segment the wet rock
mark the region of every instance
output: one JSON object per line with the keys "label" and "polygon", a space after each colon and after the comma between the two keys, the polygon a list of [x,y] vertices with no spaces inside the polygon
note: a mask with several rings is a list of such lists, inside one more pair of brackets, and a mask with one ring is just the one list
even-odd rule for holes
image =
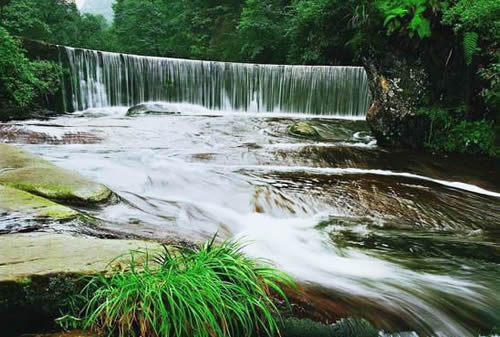
{"label": "wet rock", "polygon": [[424,115],[417,113],[416,108],[421,106],[428,96],[427,90],[427,75],[422,65],[418,62],[411,62],[393,57],[378,64],[369,61],[368,71],[370,79],[370,87],[373,98],[373,102],[367,114],[366,119],[379,145],[384,146],[394,146],[416,148],[422,148],[426,139],[427,133],[430,128],[430,120]]}
{"label": "wet rock", "polygon": [[112,263],[114,267],[120,266],[131,257],[127,254],[130,250],[145,249],[152,251],[162,248],[160,244],[152,242],[135,240],[111,240],[69,236],[67,235],[43,233],[0,235],[0,282],[13,281],[21,281],[25,282],[28,277],[54,275],[67,273],[74,274],[91,274],[106,271],[108,264],[118,256],[122,257]]}
{"label": "wet rock", "polygon": [[319,133],[313,125],[307,122],[297,122],[292,125],[288,128],[288,132],[293,136],[302,138],[306,138],[314,140],[318,140],[322,138]]}
{"label": "wet rock", "polygon": [[[56,234],[38,233],[5,235],[0,236],[0,317],[10,324],[2,327],[2,334],[11,335],[32,332],[26,329],[51,328],[54,324],[54,318],[60,316],[61,310],[67,310],[68,300],[71,296],[79,293],[87,283],[82,277],[88,275],[100,272],[107,272],[117,268],[123,268],[131,257],[127,254],[131,250],[146,250],[153,252],[162,247],[158,244],[144,241],[128,240],[107,240],[77,237]],[[112,266],[108,265],[113,260]]]}
{"label": "wet rock", "polygon": [[281,335],[284,337],[376,337],[379,335],[378,330],[373,327],[367,320],[348,318],[350,319],[343,319],[334,324],[328,325],[323,324],[307,319],[295,319],[293,318],[284,320],[280,329]]}
{"label": "wet rock", "polygon": [[0,184],[28,192],[53,200],[65,203],[73,204],[90,205],[101,203],[110,199],[112,193],[108,188],[101,184],[90,181],[76,173],[60,168],[45,160],[27,153],[24,151],[9,145],[4,144],[0,144]]}
{"label": "wet rock", "polygon": [[133,116],[141,114],[179,114],[181,113],[172,109],[173,105],[158,103],[144,103],[131,107],[127,112],[126,116]]}
{"label": "wet rock", "polygon": [[101,142],[103,139],[94,134],[86,132],[69,132],[59,136],[53,136],[49,134],[25,129],[24,128],[12,125],[0,125],[0,141],[29,144],[51,144],[55,145],[68,144],[96,144]]}
{"label": "wet rock", "polygon": [[5,186],[0,186],[0,209],[6,210],[12,212],[17,212],[38,218],[50,218],[60,220],[71,220],[77,217],[79,213],[70,208],[55,203],[47,199],[19,190]]}

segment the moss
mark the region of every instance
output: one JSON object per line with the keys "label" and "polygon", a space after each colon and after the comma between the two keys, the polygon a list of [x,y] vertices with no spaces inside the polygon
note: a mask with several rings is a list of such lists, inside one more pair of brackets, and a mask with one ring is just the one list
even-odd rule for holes
{"label": "moss", "polygon": [[297,122],[292,125],[288,128],[288,132],[293,136],[302,138],[306,138],[314,140],[321,140],[322,138],[321,136],[314,126],[309,123],[305,122]]}
{"label": "moss", "polygon": [[0,175],[0,184],[2,184],[51,199],[73,204],[98,203],[105,201],[111,196],[111,191],[104,186],[87,181],[78,175],[55,167],[41,169],[38,167],[28,167],[10,171]]}
{"label": "moss", "polygon": [[32,194],[27,192],[18,190],[10,187],[0,185],[0,208],[8,211],[25,213],[35,217],[46,218],[51,218],[61,220],[69,220],[74,219],[80,214],[77,212],[70,208],[55,203],[49,200]]}
{"label": "moss", "polygon": [[38,157],[28,155],[27,153],[22,150],[10,145],[6,144],[0,144],[0,173],[4,169],[15,169],[29,166],[44,167],[52,165],[52,164]]}

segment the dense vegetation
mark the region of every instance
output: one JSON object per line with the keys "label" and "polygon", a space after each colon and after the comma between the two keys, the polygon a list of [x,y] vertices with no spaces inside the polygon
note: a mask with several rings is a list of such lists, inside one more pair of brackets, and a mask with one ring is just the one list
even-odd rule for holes
{"label": "dense vegetation", "polygon": [[13,115],[21,116],[22,111],[36,108],[42,106],[48,95],[53,94],[59,87],[60,74],[61,70],[59,66],[53,62],[43,61],[32,61],[28,60],[18,41],[13,38],[4,28],[0,27],[0,102],[1,106],[0,119]]}
{"label": "dense vegetation", "polygon": [[429,139],[428,146],[432,151],[445,151],[452,149],[468,152],[491,152],[493,125],[500,117],[500,2],[496,0],[270,0],[265,2],[254,0],[116,0],[113,6],[114,20],[110,26],[102,16],[80,14],[72,2],[64,0],[2,0],[0,15],[1,24],[13,35],[80,47],[149,55],[265,63],[313,64],[365,64],[372,59],[385,66],[384,60],[392,56],[422,65],[428,75],[427,84],[429,89],[420,102],[420,110],[431,115],[437,110],[445,111],[447,122],[433,124],[461,138],[460,130],[471,130],[470,134],[481,133],[480,137],[473,138],[482,143],[473,149],[450,145],[459,143],[454,136]]}
{"label": "dense vegetation", "polygon": [[84,307],[74,304],[75,316],[65,316],[58,321],[65,327],[89,329],[100,336],[116,336],[125,337],[134,336],[169,337],[254,336],[257,331],[266,336],[276,336],[278,328],[279,313],[272,296],[277,296],[287,300],[281,286],[294,287],[292,279],[284,273],[267,266],[265,262],[248,258],[243,255],[240,244],[227,241],[219,245],[214,245],[214,239],[195,249],[172,253],[166,247],[164,253],[154,258],[146,255],[143,263],[138,266],[137,259],[145,257],[133,255],[128,269],[114,274],[110,277],[104,275],[94,276],[75,303],[82,303]]}

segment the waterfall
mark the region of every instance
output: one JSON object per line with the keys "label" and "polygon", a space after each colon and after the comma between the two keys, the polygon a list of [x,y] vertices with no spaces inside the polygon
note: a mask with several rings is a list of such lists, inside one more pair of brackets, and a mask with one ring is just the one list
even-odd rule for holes
{"label": "waterfall", "polygon": [[370,98],[367,75],[363,67],[335,66],[300,66],[247,64],[139,56],[64,47],[60,47],[61,62],[69,64],[70,84],[65,83],[71,90],[70,96],[66,93],[68,110],[78,110],[114,106],[131,106],[142,102],[157,101],[197,104],[209,109],[227,111],[297,113],[321,115],[364,116],[369,107]]}

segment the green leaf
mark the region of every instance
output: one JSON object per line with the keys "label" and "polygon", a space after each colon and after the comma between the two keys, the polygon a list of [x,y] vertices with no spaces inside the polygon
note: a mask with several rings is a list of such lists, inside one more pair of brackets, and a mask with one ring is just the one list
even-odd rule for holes
{"label": "green leaf", "polygon": [[464,34],[463,41],[464,57],[465,61],[468,66],[471,65],[474,56],[478,50],[478,41],[479,35],[475,32],[467,32]]}

